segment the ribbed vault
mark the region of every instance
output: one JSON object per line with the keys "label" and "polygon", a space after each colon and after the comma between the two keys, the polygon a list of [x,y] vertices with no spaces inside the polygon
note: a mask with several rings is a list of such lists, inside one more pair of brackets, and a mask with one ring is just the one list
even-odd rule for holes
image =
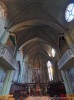
{"label": "ribbed vault", "polygon": [[[20,50],[22,49],[23,54],[23,58],[24,58],[26,62],[31,63],[34,67],[37,64],[39,64],[39,67],[44,66],[46,66],[47,61],[49,60],[53,62],[54,60],[54,62],[58,60],[58,55],[60,55],[59,52],[61,47],[65,48],[66,47],[65,45],[60,43],[60,39],[59,37],[63,36],[66,30],[68,30],[72,27],[72,23],[67,23],[64,16],[65,12],[65,10],[67,6],[73,0],[10,0],[12,1],[7,0],[5,1],[4,1],[8,10],[8,19],[6,25],[6,31],[10,32],[10,34],[14,34],[14,35],[16,38],[16,50]],[[56,51],[56,55],[53,59],[51,52],[51,51],[53,47]],[[66,44],[64,37],[61,39],[64,39],[64,43]],[[61,44],[63,46],[58,46]]]}

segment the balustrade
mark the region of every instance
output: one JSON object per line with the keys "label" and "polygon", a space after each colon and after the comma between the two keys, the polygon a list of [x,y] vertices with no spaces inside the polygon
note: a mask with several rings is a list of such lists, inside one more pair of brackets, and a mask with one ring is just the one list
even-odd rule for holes
{"label": "balustrade", "polygon": [[18,67],[18,63],[10,52],[6,47],[1,44],[0,45],[0,59],[1,63],[5,64],[3,63],[7,64],[7,68],[8,67],[11,69],[17,69]]}
{"label": "balustrade", "polygon": [[[62,68],[66,69],[65,68],[69,68],[69,65],[71,69],[71,66],[70,65],[74,64],[74,55],[71,49],[68,49],[63,55],[59,61],[58,64],[59,69],[64,69]],[[64,66],[65,66],[66,67],[64,67]]]}

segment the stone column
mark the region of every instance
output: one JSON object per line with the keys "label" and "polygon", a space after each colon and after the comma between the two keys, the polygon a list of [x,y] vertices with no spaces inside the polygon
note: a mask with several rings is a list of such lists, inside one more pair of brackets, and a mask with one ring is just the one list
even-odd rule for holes
{"label": "stone column", "polygon": [[63,79],[66,91],[67,94],[72,94],[73,93],[73,89],[69,78],[68,71],[66,70],[62,70],[61,73],[62,73],[62,77]]}
{"label": "stone column", "polygon": [[57,66],[51,68],[53,68],[53,78],[56,83],[58,80],[58,71]]}
{"label": "stone column", "polygon": [[67,79],[65,73],[65,71],[63,70],[61,70],[62,77],[64,82],[65,89],[67,94],[70,94],[69,85],[68,87]]}
{"label": "stone column", "polygon": [[1,43],[4,44],[7,42],[9,36],[9,32],[7,32],[5,31],[1,37],[0,40]]}
{"label": "stone column", "polygon": [[9,94],[10,88],[12,83],[13,73],[15,71],[11,70],[8,70],[6,76],[6,78],[5,78],[3,86],[1,95],[5,95]]}
{"label": "stone column", "polygon": [[30,86],[29,88],[29,96],[30,94]]}
{"label": "stone column", "polygon": [[68,87],[71,95],[73,92],[73,90],[72,85],[70,81],[70,78],[68,74],[68,71],[66,69],[65,73],[67,81]]}
{"label": "stone column", "polygon": [[[13,74],[14,70],[8,70],[4,81],[1,95],[5,95],[9,94],[10,89],[12,82]],[[0,40],[1,44],[5,45],[7,41],[9,36],[9,31],[8,33],[5,29],[5,31],[1,37]]]}
{"label": "stone column", "polygon": [[[68,93],[69,94],[73,93],[73,91],[70,79],[68,73],[68,71],[66,70],[62,71],[61,71],[64,82],[67,94]],[[66,40],[66,41],[73,53],[74,53],[74,42],[69,32],[66,32],[64,36]]]}

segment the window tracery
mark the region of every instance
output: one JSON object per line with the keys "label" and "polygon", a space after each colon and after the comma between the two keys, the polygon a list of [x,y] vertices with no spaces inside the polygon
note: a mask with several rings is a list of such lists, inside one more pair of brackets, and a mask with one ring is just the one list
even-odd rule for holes
{"label": "window tracery", "polygon": [[73,20],[74,18],[74,3],[72,3],[68,5],[65,12],[65,18],[67,22],[69,22]]}

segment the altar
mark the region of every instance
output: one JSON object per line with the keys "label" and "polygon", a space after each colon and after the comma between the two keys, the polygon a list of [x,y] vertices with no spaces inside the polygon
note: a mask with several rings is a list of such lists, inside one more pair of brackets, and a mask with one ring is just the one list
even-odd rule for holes
{"label": "altar", "polygon": [[41,95],[41,91],[40,84],[38,81],[36,84],[36,95]]}

